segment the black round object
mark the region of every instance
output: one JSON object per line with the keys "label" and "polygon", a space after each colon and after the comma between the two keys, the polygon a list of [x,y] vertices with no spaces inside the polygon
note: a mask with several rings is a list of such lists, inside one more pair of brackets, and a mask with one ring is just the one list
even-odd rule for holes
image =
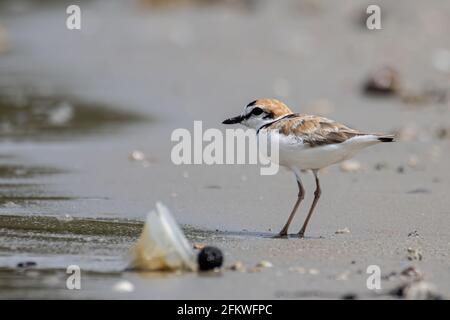
{"label": "black round object", "polygon": [[198,261],[199,269],[202,271],[206,271],[221,267],[223,263],[223,255],[221,250],[215,247],[210,246],[206,246],[199,252],[198,257]]}

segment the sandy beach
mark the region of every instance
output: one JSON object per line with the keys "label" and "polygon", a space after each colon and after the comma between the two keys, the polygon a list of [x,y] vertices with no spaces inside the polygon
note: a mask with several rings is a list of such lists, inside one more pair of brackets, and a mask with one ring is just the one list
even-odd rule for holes
{"label": "sandy beach", "polygon": [[[445,1],[378,1],[382,11],[382,30],[367,30],[363,21],[366,5],[356,1],[279,1],[246,1],[239,5],[232,1],[209,5],[189,4],[160,7],[145,1],[92,1],[82,4],[82,30],[72,31],[65,29],[66,3],[37,4],[0,2],[0,26],[7,34],[8,50],[0,54],[0,298],[93,299],[337,299],[398,299],[391,291],[413,280],[404,271],[412,266],[444,298],[450,297],[450,161],[450,37],[450,3]],[[293,174],[283,169],[275,176],[261,176],[257,165],[173,165],[170,156],[173,145],[170,136],[175,128],[193,129],[193,121],[201,119],[204,128],[226,129],[221,121],[240,112],[247,103],[262,96],[280,99],[297,112],[319,114],[365,131],[395,133],[399,141],[368,148],[354,158],[355,170],[346,170],[337,165],[321,172],[322,197],[304,238],[273,239],[286,220],[298,194]],[[159,200],[170,209],[192,243],[217,246],[225,253],[225,264],[221,271],[210,273],[142,273],[125,271],[128,251],[139,235],[146,216]],[[383,96],[364,93],[363,87],[370,75],[386,65],[396,69],[401,89]],[[304,173],[306,197],[290,230],[294,235],[300,228],[313,197],[314,183],[311,172]],[[66,290],[66,267],[75,264],[82,269],[82,290]],[[381,290],[369,290],[366,284],[369,265],[380,266]],[[49,104],[53,105],[47,126],[39,122]],[[133,291],[116,289],[120,281],[132,282]],[[134,149],[143,152],[145,160],[129,160]],[[260,261],[270,261],[272,268],[254,268]],[[246,270],[228,270],[239,260]],[[28,260],[33,266],[17,267]],[[69,125],[63,123],[66,116],[72,119]],[[34,102],[43,95],[44,103]]]}

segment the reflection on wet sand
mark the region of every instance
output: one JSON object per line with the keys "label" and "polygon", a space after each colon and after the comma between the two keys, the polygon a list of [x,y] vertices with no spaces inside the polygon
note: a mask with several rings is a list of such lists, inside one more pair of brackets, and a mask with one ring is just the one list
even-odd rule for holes
{"label": "reflection on wet sand", "polygon": [[28,140],[35,141],[43,141],[73,138],[74,136],[112,132],[118,127],[126,124],[149,121],[148,117],[134,113],[125,111],[103,104],[82,101],[74,97],[63,95],[40,94],[36,90],[11,88],[0,88],[0,135],[2,140],[8,139],[18,141]]}

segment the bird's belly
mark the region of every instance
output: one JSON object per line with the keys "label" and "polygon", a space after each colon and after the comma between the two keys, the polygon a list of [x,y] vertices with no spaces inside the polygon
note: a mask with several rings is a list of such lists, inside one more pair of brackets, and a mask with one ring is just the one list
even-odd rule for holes
{"label": "bird's belly", "polygon": [[331,145],[321,146],[312,148],[308,147],[300,148],[280,148],[280,164],[284,166],[291,167],[295,166],[300,169],[320,169],[340,162],[352,156],[355,153],[342,145],[335,144]]}

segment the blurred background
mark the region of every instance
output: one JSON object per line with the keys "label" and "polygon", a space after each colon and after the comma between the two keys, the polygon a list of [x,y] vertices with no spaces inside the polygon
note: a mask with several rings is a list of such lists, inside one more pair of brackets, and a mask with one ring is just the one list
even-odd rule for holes
{"label": "blurred background", "polygon": [[[437,234],[447,232],[448,212],[450,125],[448,92],[450,84],[450,2],[445,0],[421,1],[381,1],[283,0],[128,0],[54,1],[0,0],[0,213],[5,216],[48,215],[68,220],[75,218],[142,219],[155,202],[161,200],[171,208],[180,222],[210,229],[278,231],[295,197],[296,189],[290,173],[261,178],[257,166],[175,166],[170,162],[171,132],[176,128],[192,129],[194,120],[203,120],[203,128],[223,128],[221,121],[238,113],[252,100],[265,97],[281,99],[296,112],[319,114],[362,130],[396,133],[400,141],[395,147],[370,149],[354,161],[326,171],[323,178],[327,200],[321,202],[321,211],[327,212],[339,205],[340,215],[319,215],[311,226],[316,233],[335,229],[341,219],[358,235],[367,233],[375,224],[392,235],[400,229],[407,233],[413,226],[404,224],[405,218],[422,223],[424,228]],[[40,242],[26,243],[12,238],[2,249],[4,256],[33,251],[45,250]],[[368,30],[366,8],[371,3],[381,7],[381,30]],[[68,30],[66,9],[71,3],[81,7],[81,30]],[[348,192],[358,191],[362,199],[358,205],[349,201]],[[354,217],[362,214],[367,224],[360,228]],[[434,218],[424,219],[422,214],[431,210]],[[7,265],[17,262],[8,258],[0,261]],[[274,193],[281,202],[267,200]],[[15,225],[14,218],[1,224]],[[309,177],[306,186],[313,188]]]}

